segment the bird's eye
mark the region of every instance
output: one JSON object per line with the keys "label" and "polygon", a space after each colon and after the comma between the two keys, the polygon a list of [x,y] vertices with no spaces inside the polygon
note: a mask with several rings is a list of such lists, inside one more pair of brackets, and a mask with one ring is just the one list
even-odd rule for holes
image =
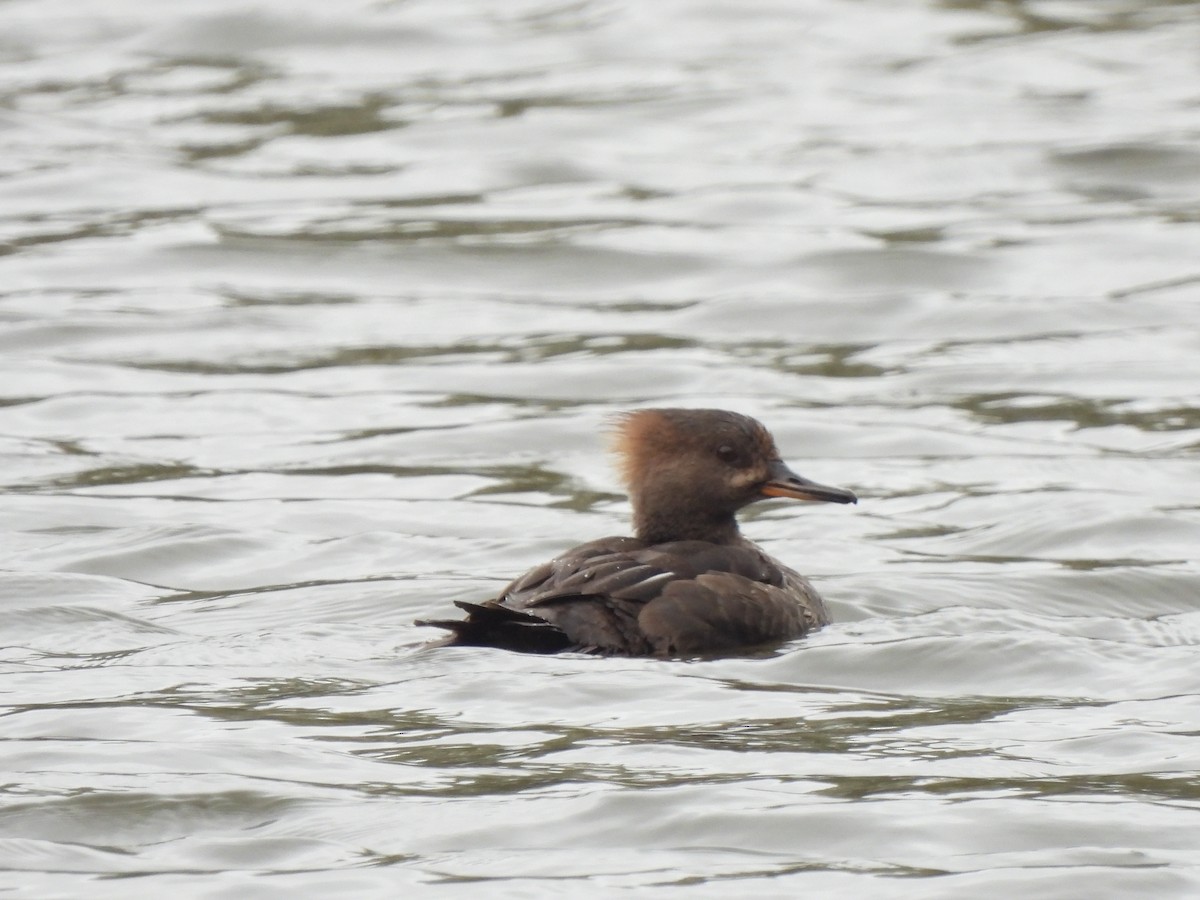
{"label": "bird's eye", "polygon": [[730,464],[737,463],[738,455],[735,449],[728,445],[722,445],[717,451],[717,456],[724,462]]}

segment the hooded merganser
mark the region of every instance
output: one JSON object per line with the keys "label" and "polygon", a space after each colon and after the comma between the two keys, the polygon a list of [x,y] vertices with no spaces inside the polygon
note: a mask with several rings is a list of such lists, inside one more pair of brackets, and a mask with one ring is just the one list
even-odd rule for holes
{"label": "hooded merganser", "polygon": [[829,621],[823,600],[807,580],[741,536],[735,514],[742,508],[760,499],[776,497],[840,503],[857,503],[852,491],[817,484],[792,472],[782,461],[772,436],[762,424],[747,416],[720,410],[684,409],[642,409],[617,417],[615,447],[632,504],[635,537],[609,537],[582,544],[520,576],[493,601],[454,604],[468,613],[466,620],[417,621],[452,631],[445,644],[495,647],[538,654],[572,651],[605,655],[676,657],[710,656],[778,643],[801,636]]}

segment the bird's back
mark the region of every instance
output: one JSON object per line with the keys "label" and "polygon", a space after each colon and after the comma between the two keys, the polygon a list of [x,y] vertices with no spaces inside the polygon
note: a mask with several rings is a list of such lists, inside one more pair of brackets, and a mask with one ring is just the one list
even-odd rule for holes
{"label": "bird's back", "polygon": [[454,631],[450,643],[501,647],[529,652],[581,651],[612,655],[700,656],[749,648],[796,638],[829,621],[822,599],[805,578],[772,558],[751,542],[717,543],[690,540],[651,544],[633,537],[612,537],[586,543],[534,568],[510,584],[497,599],[480,604],[458,604],[469,613],[467,620],[430,622]]}

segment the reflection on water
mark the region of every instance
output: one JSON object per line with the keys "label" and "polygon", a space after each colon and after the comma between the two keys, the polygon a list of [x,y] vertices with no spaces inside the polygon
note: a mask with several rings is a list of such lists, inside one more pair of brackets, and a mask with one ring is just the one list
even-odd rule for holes
{"label": "reflection on water", "polygon": [[[128,897],[130,875],[149,892],[238,897],[279,889],[324,896],[390,896],[407,889],[606,897],[626,888],[660,896],[1185,897],[1200,893],[1197,847],[1200,596],[1200,334],[1193,311],[1200,290],[1199,5],[1191,2],[680,3],[412,3],[110,4],[102,16],[57,0],[0,5],[0,458],[0,639],[7,690],[0,882],[33,896]],[[746,516],[749,534],[820,582],[836,624],[769,657],[698,662],[548,658],[433,647],[411,621],[493,593],[513,575],[579,540],[624,531],[627,508],[603,454],[609,413],[643,404],[718,405],[762,417],[801,471],[860,493],[854,511],[761,506]]]}

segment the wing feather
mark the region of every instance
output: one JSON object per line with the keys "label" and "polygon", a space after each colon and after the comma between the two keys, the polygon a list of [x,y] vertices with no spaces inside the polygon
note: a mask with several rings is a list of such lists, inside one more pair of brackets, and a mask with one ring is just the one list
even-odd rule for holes
{"label": "wing feather", "polygon": [[431,622],[454,632],[455,643],[480,643],[543,652],[572,649],[603,654],[681,656],[705,655],[784,641],[802,635],[827,621],[824,604],[807,580],[774,561],[752,543],[718,545],[694,540],[648,546],[635,538],[608,538],[585,544],[520,576],[495,600],[482,604],[457,604],[469,613],[464,623]]}

